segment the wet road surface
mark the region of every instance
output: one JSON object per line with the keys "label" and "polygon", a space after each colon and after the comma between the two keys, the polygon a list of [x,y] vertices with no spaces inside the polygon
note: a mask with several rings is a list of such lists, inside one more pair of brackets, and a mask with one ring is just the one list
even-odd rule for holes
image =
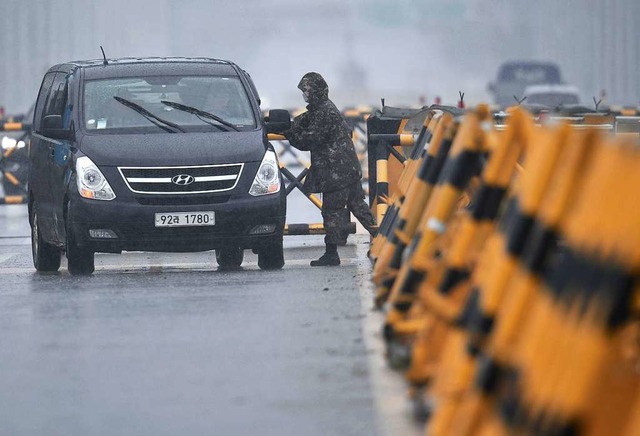
{"label": "wet road surface", "polygon": [[[180,254],[152,253],[96,254],[96,272],[90,277],[69,276],[65,263],[56,274],[36,274],[32,266],[25,206],[0,207],[0,435],[112,435],[239,434],[354,435],[389,434],[390,418],[381,413],[380,393],[402,392],[401,383],[382,385],[372,371],[380,373],[380,351],[375,341],[380,320],[371,323],[368,247],[367,235],[352,236],[347,246],[339,249],[344,264],[339,268],[309,268],[308,263],[323,253],[322,236],[285,237],[285,268],[280,271],[260,271],[257,266],[257,256],[246,250],[242,270],[218,271],[213,252]],[[316,222],[304,213],[294,216],[296,222]]]}

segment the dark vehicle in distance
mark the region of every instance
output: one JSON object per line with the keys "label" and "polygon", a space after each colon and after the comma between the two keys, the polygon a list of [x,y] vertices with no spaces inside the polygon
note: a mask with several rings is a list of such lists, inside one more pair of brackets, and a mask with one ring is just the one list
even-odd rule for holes
{"label": "dark vehicle in distance", "polygon": [[244,249],[254,249],[261,269],[278,269],[284,265],[282,241],[286,210],[286,196],[276,156],[267,138],[269,127],[287,128],[290,120],[288,111],[272,111],[269,123],[260,118],[259,98],[250,76],[231,61],[203,58],[126,58],[110,60],[69,62],[51,67],[44,77],[36,104],[30,153],[31,166],[28,203],[34,265],[38,271],[56,271],[60,265],[62,251],[66,252],[70,274],[89,274],[94,271],[94,252],[148,251],[189,252],[215,249],[218,264],[223,267],[236,267],[242,264]]}
{"label": "dark vehicle in distance", "polygon": [[530,61],[511,61],[501,65],[499,69],[496,81],[489,84],[488,89],[492,94],[494,99],[494,103],[502,107],[508,106],[516,104],[514,97],[521,99],[526,88],[531,85],[539,85],[543,84],[554,85],[562,84],[563,82],[559,67],[555,64],[550,62]]}

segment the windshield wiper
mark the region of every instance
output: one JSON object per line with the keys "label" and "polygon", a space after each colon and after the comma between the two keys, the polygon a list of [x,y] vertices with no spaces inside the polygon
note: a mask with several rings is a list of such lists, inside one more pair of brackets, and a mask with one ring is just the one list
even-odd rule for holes
{"label": "windshield wiper", "polygon": [[141,106],[126,99],[116,96],[112,97],[120,103],[129,108],[137,112],[143,116],[143,117],[164,130],[171,133],[176,133],[179,131],[185,134],[185,130],[178,125],[169,121],[163,119],[150,112]]}
{"label": "windshield wiper", "polygon": [[[218,116],[202,110],[193,107],[170,101],[162,100],[161,99],[161,103],[178,110],[190,113],[197,116],[199,119],[206,118],[213,120],[235,131],[239,131],[239,129],[233,124],[223,119]],[[218,125],[207,122],[211,125],[220,128]],[[204,120],[202,121],[208,122]]]}

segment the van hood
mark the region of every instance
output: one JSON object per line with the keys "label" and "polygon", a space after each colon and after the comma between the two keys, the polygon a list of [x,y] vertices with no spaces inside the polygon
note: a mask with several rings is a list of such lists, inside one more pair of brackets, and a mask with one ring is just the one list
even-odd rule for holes
{"label": "van hood", "polygon": [[141,134],[113,135],[106,134],[90,135],[85,135],[79,138],[79,149],[86,155],[98,166],[167,166],[219,164],[243,162],[260,161],[264,155],[265,150],[264,135],[262,129],[248,132],[183,133],[167,134]]}

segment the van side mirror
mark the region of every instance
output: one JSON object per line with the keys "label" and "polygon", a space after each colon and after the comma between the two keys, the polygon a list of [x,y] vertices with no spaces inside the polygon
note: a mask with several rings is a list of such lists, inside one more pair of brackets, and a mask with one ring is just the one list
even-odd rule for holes
{"label": "van side mirror", "polygon": [[291,128],[291,116],[288,110],[276,109],[270,110],[268,115],[265,119],[266,125],[266,129],[267,133],[281,133]]}
{"label": "van side mirror", "polygon": [[50,138],[64,140],[73,140],[75,136],[73,130],[67,129],[63,129],[62,122],[62,115],[48,115],[43,118],[42,123],[42,135]]}

